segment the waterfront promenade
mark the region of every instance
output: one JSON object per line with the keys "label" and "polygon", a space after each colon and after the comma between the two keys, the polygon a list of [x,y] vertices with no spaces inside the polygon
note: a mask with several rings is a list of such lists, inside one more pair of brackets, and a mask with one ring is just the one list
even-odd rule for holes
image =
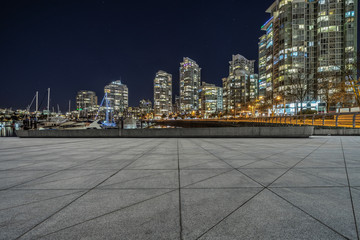
{"label": "waterfront promenade", "polygon": [[0,138],[0,239],[194,239],[359,239],[360,219],[360,137],[322,137],[318,136],[305,139],[260,139],[244,138],[204,139],[174,138],[140,139],[111,138],[101,139],[36,139]]}

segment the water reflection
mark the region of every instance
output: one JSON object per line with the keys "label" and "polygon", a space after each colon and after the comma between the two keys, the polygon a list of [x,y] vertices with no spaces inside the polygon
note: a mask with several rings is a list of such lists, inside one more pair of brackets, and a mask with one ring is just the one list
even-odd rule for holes
{"label": "water reflection", "polygon": [[15,135],[15,129],[17,129],[19,128],[18,124],[12,124],[9,122],[0,122],[0,137],[14,137]]}

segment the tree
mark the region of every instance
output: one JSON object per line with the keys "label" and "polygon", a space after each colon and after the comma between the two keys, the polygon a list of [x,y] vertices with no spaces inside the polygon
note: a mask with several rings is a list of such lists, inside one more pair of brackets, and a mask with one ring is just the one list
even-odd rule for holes
{"label": "tree", "polygon": [[359,60],[360,56],[360,52],[357,53],[357,59],[352,62],[348,62],[344,72],[345,74],[344,79],[352,89],[355,99],[356,102],[358,107],[360,107],[360,77],[358,80],[358,78],[360,74],[360,62]]}
{"label": "tree", "polygon": [[354,103],[354,97],[355,99],[356,105],[360,107],[359,87],[358,87],[356,78],[358,70],[358,63],[353,63],[341,68],[339,66],[336,72],[332,71],[324,72],[318,74],[318,81],[317,85],[318,89],[318,93],[320,96],[322,101],[326,102],[326,109],[328,113],[331,106],[348,107],[352,107]]}
{"label": "tree", "polygon": [[333,72],[321,72],[323,73],[319,73],[318,77],[317,88],[321,101],[325,102],[326,106],[326,112],[329,113],[330,111],[330,107],[337,104],[337,100],[335,99],[339,97],[338,93],[336,97],[333,93],[337,92],[336,88],[337,88],[339,84],[337,83],[339,78],[338,74],[334,74]]}
{"label": "tree", "polygon": [[301,71],[297,72],[299,73],[293,73],[288,75],[288,78],[289,84],[285,90],[283,94],[284,96],[288,96],[292,98],[295,101],[296,105],[295,110],[297,114],[298,111],[298,104],[296,103],[300,103],[300,113],[302,112],[303,108],[303,104],[309,95],[310,89],[309,85],[309,81],[310,80],[306,79],[305,74]]}

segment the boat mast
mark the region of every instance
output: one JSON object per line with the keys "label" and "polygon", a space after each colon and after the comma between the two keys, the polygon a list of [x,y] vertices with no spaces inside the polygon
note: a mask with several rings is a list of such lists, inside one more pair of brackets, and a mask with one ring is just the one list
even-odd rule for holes
{"label": "boat mast", "polygon": [[36,105],[35,116],[37,116],[38,110],[38,91],[36,91]]}
{"label": "boat mast", "polygon": [[48,116],[47,114],[47,119],[49,119],[50,111],[50,88],[48,88],[48,97],[47,108]]}

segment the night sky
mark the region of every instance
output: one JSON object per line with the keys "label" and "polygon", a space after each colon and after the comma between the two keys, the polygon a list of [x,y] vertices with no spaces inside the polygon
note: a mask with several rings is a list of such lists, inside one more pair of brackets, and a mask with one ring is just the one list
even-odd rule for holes
{"label": "night sky", "polygon": [[[179,65],[183,57],[189,57],[196,61],[202,69],[202,81],[213,83],[221,87],[221,78],[228,76],[228,62],[233,54],[240,53],[249,59],[258,60],[258,39],[261,35],[260,27],[270,17],[265,11],[274,0],[233,1],[229,0],[216,1],[202,0],[165,1],[77,0],[9,0],[0,2],[0,108],[25,108],[31,102],[36,90],[40,95],[40,103],[47,88],[51,88],[51,107],[59,104],[61,110],[66,111],[70,98],[75,109],[75,97],[78,90],[94,90],[101,101],[104,86],[110,82],[121,78],[122,82],[129,87],[129,106],[137,106],[140,99],[144,98],[153,100],[153,80],[158,70],[163,70],[173,74],[174,95],[179,95]],[[47,105],[45,97],[41,109]]]}

